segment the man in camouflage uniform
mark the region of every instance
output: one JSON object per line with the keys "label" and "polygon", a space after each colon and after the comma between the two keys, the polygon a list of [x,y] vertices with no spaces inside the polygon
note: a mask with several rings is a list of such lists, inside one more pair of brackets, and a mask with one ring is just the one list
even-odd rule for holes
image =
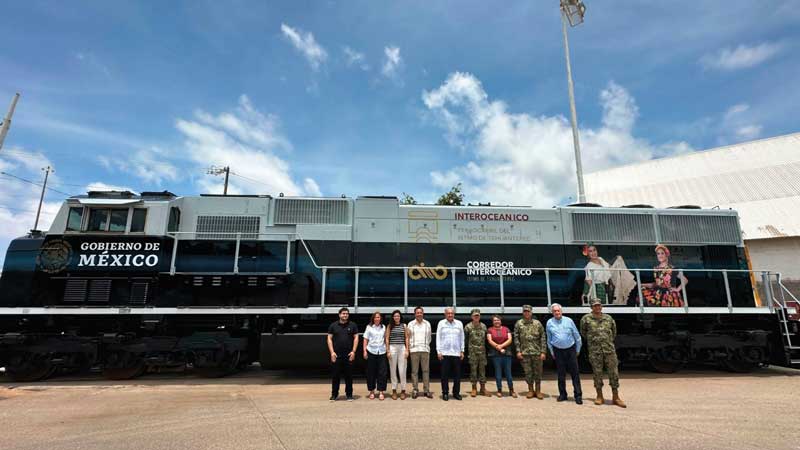
{"label": "man in camouflage uniform", "polygon": [[528,386],[526,397],[531,400],[534,396],[539,399],[544,398],[541,388],[542,367],[546,356],[547,343],[545,330],[541,323],[532,317],[532,307],[528,305],[523,305],[523,318],[518,320],[514,327],[514,341],[517,351],[517,357],[521,362]]}
{"label": "man in camouflage uniform", "polygon": [[472,384],[471,397],[475,397],[478,393],[476,383],[480,381],[480,395],[489,396],[485,388],[487,357],[486,353],[487,329],[486,325],[480,322],[480,309],[473,309],[471,312],[472,321],[464,327],[465,340],[468,348],[468,359],[470,367],[470,380]]}
{"label": "man in camouflage uniform", "polygon": [[610,315],[602,313],[603,305],[599,299],[595,298],[591,301],[592,312],[583,316],[580,322],[580,332],[584,337],[588,350],[588,357],[593,370],[593,379],[597,394],[595,405],[602,405],[604,401],[602,392],[604,371],[607,372],[612,391],[614,405],[625,408],[626,404],[619,396],[618,390],[619,386],[618,361],[614,342],[617,333],[615,321]]}

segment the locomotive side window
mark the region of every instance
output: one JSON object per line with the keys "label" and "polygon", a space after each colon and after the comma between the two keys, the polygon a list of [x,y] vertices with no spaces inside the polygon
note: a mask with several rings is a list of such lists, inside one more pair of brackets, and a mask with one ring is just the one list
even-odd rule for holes
{"label": "locomotive side window", "polygon": [[80,231],[81,229],[83,214],[83,207],[74,207],[69,209],[66,231]]}
{"label": "locomotive side window", "polygon": [[169,215],[168,227],[167,232],[178,232],[180,223],[180,209],[176,207],[171,207]]}
{"label": "locomotive side window", "polygon": [[89,220],[87,231],[107,231],[108,225],[108,218],[110,210],[104,209],[90,209]]}
{"label": "locomotive side window", "polygon": [[146,220],[147,210],[146,208],[133,208],[133,214],[131,223],[130,232],[144,232]]}
{"label": "locomotive side window", "polygon": [[127,224],[128,210],[126,209],[90,209],[89,218],[89,222],[87,227],[87,231],[99,231],[124,232]]}
{"label": "locomotive side window", "polygon": [[111,217],[109,229],[108,231],[115,232],[125,232],[127,224],[128,209],[112,209],[110,216]]}

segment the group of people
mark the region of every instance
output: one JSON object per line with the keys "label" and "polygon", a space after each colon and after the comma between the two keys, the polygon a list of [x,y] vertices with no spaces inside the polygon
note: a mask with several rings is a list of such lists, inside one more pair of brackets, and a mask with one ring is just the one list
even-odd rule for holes
{"label": "group of people", "polygon": [[[549,353],[556,363],[558,380],[558,402],[567,401],[566,374],[571,376],[574,402],[582,404],[582,392],[577,358],[585,340],[597,393],[595,404],[604,405],[603,380],[606,373],[612,389],[613,405],[627,407],[618,392],[619,384],[618,365],[615,347],[616,325],[612,317],[602,312],[603,303],[594,297],[591,302],[592,311],[580,320],[580,331],[569,317],[563,316],[561,304],[553,304],[550,309],[553,316],[544,326],[533,316],[530,304],[522,307],[522,318],[517,321],[512,331],[503,324],[501,315],[493,315],[490,328],[482,322],[480,310],[472,309],[470,322],[465,325],[456,319],[454,308],[446,308],[436,328],[436,354],[441,366],[441,391],[443,400],[463,400],[460,391],[462,362],[466,355],[470,367],[471,397],[492,395],[486,389],[486,366],[490,357],[493,362],[496,386],[495,396],[503,397],[502,380],[506,379],[507,395],[516,398],[511,371],[514,356],[521,362],[527,384],[526,398],[544,399],[541,383],[543,363]],[[411,398],[434,398],[430,387],[431,325],[424,317],[424,309],[418,306],[414,311],[414,320],[404,324],[400,310],[393,311],[388,324],[384,324],[382,313],[375,312],[363,333],[363,357],[366,361],[368,398],[385,400],[388,388],[387,377],[391,383],[391,399],[407,399],[407,365],[411,366]],[[345,379],[345,394],[348,400],[353,400],[352,367],[359,344],[358,327],[349,320],[349,309],[344,307],[339,310],[339,320],[329,326],[327,341],[332,367],[332,402],[338,398],[341,378]],[[420,371],[422,375],[422,391],[418,385]]]}

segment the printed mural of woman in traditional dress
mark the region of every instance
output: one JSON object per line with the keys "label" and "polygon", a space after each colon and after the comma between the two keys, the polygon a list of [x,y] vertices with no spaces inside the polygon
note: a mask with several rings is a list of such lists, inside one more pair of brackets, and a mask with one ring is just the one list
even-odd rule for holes
{"label": "printed mural of woman in traditional dress", "polygon": [[688,282],[682,271],[675,272],[670,262],[670,251],[666,246],[659,244],[655,248],[658,264],[654,269],[654,283],[643,283],[641,287],[645,306],[670,307],[682,307],[684,303],[682,292]]}
{"label": "printed mural of woman in traditional dress", "polygon": [[[622,257],[618,255],[610,265],[599,254],[595,245],[591,243],[584,246],[582,252],[589,260],[585,267],[585,276],[582,296],[583,304],[588,305],[594,299],[598,299],[604,304],[611,304],[624,305],[635,286],[635,276],[628,270]],[[613,296],[613,302],[609,302],[609,298]]]}

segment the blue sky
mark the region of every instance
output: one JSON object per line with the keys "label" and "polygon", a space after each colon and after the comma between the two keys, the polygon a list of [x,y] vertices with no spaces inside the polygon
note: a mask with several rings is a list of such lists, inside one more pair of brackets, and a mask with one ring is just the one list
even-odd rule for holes
{"label": "blue sky", "polygon": [[[15,91],[23,93],[0,159],[2,171],[38,182],[43,164],[55,166],[52,188],[67,194],[85,193],[87,186],[118,186],[140,191],[166,189],[182,195],[221,191],[221,178],[206,175],[207,166],[232,166],[231,191],[241,193],[328,195],[399,195],[404,191],[430,202],[455,182],[464,182],[467,201],[545,206],[572,201],[574,174],[558,1],[370,1],[180,2],[7,2],[0,17],[0,106],[4,112]],[[798,131],[800,55],[800,8],[792,1],[772,1],[769,8],[750,0],[653,2],[587,0],[586,24],[570,30],[573,68],[586,171],[672,154]],[[31,228],[40,188],[0,175],[0,246]],[[45,226],[65,196],[49,190],[43,219]]]}

